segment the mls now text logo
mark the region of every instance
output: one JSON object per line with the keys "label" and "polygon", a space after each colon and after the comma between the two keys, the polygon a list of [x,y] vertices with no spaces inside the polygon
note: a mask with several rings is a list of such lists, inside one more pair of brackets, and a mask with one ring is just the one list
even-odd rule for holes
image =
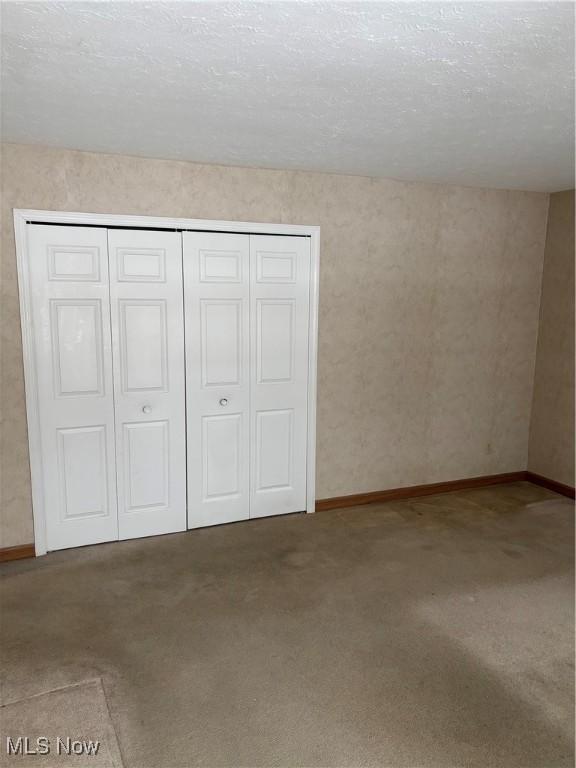
{"label": "mls now text logo", "polygon": [[7,755],[47,755],[53,753],[60,755],[80,755],[93,756],[97,755],[100,747],[100,741],[84,740],[75,740],[68,737],[57,737],[54,744],[48,737],[41,736],[35,739],[31,739],[25,736],[6,737],[6,749]]}

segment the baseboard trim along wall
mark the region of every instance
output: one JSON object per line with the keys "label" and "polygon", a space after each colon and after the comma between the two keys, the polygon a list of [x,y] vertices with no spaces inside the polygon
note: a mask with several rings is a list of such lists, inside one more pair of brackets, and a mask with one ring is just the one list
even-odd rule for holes
{"label": "baseboard trim along wall", "polygon": [[570,498],[575,498],[575,489],[571,487],[528,471],[513,472],[469,478],[458,480],[398,488],[317,500],[316,505],[316,511],[322,511],[388,501],[401,500],[423,496],[521,481],[528,481]]}
{"label": "baseboard trim along wall", "polygon": [[575,488],[532,472],[528,471],[525,479],[534,484],[539,485],[569,498],[574,499],[575,497]]}
{"label": "baseboard trim along wall", "polygon": [[3,548],[0,548],[0,562],[5,562],[34,557],[35,555],[35,548],[34,544],[26,544]]}
{"label": "baseboard trim along wall", "polygon": [[[575,488],[528,471],[513,472],[483,476],[451,481],[405,487],[317,500],[316,505],[316,511],[323,511],[395,500],[403,500],[424,496],[522,481],[527,481],[572,499],[575,499]],[[4,548],[0,548],[0,562],[5,562],[34,557],[35,553],[34,543]]]}

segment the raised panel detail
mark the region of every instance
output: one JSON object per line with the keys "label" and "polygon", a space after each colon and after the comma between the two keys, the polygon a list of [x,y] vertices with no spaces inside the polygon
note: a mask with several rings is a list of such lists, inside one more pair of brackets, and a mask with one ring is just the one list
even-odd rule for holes
{"label": "raised panel detail", "polygon": [[235,283],[241,282],[242,276],[242,265],[240,252],[234,251],[225,251],[199,250],[200,266],[200,282]]}
{"label": "raised panel detail", "polygon": [[227,496],[240,494],[241,441],[242,423],[242,414],[228,414],[221,416],[206,416],[202,418],[202,436],[203,444],[202,448],[203,466],[203,496],[205,500],[212,500]]}
{"label": "raised panel detail", "polygon": [[118,282],[166,282],[166,253],[164,249],[138,248],[140,249],[116,248],[118,278]]}
{"label": "raised panel detail", "polygon": [[167,507],[169,503],[169,439],[167,421],[123,424],[124,442],[124,454],[126,501],[126,511],[132,512],[150,508]]}
{"label": "raised panel detail", "polygon": [[201,362],[202,372],[201,379],[203,387],[239,385],[241,381],[242,361],[242,327],[241,313],[242,299],[220,300],[205,299],[200,301],[201,327]]}
{"label": "raised panel detail", "polygon": [[119,300],[120,328],[120,339],[123,392],[159,390],[167,390],[167,349],[166,326],[166,300]]}
{"label": "raised panel detail", "polygon": [[293,409],[260,411],[256,415],[256,491],[264,490],[285,489],[292,486],[293,446]]}
{"label": "raised panel detail", "polygon": [[60,520],[64,522],[80,518],[108,515],[106,444],[106,429],[104,425],[62,429],[57,429],[58,462],[61,500],[60,509]]}
{"label": "raised panel detail", "polygon": [[100,299],[88,300],[79,300],[53,299],[50,303],[50,312],[54,381],[54,392],[56,397],[91,395],[103,395],[102,324]]}
{"label": "raised panel detail", "polygon": [[96,246],[47,246],[48,260],[48,280],[55,281],[96,282],[100,281],[100,249]]}
{"label": "raised panel detail", "polygon": [[257,268],[256,281],[262,283],[296,283],[296,253],[284,252],[274,252],[258,251],[256,260]]}
{"label": "raised panel detail", "polygon": [[293,378],[294,343],[294,319],[295,301],[291,299],[284,300],[266,299],[258,299],[257,305],[257,381],[261,383],[290,382]]}

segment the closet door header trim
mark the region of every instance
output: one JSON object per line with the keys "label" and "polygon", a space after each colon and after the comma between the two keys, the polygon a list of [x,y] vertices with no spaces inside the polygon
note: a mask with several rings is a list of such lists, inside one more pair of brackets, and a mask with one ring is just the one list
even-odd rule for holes
{"label": "closet door header trim", "polygon": [[319,236],[320,227],[316,226],[281,224],[261,222],[227,221],[130,215],[103,214],[25,209],[14,209],[14,219],[26,223],[129,228],[225,232],[251,234],[270,234],[314,237]]}

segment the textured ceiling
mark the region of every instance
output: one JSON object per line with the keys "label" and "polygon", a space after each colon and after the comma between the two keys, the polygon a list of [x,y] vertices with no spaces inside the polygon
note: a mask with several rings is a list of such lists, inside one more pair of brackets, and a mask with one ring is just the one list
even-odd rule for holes
{"label": "textured ceiling", "polygon": [[574,148],[573,50],[574,5],[561,2],[467,2],[458,4],[419,2],[228,2],[134,3],[112,2],[3,2],[3,140],[219,164],[328,171],[470,185],[553,191],[573,186]]}

